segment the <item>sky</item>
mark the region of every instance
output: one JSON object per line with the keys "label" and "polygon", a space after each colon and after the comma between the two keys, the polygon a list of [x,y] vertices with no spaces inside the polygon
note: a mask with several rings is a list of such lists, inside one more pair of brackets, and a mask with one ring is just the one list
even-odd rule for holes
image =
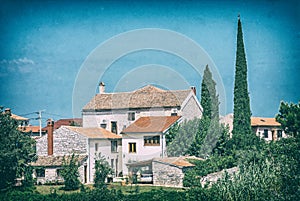
{"label": "sky", "polygon": [[[273,0],[269,1],[156,1],[12,1],[0,1],[0,47],[0,105],[11,108],[13,113],[34,119],[37,117],[36,111],[43,110],[43,123],[49,118],[56,120],[63,118],[81,117],[81,109],[97,92],[97,86],[100,81],[104,81],[106,85],[106,92],[131,91],[150,84],[166,89],[186,89],[192,86],[196,86],[199,98],[203,69],[207,63],[211,69],[220,95],[220,109],[222,115],[233,112],[233,95],[237,25],[237,15],[241,16],[248,69],[248,82],[252,116],[273,117],[278,113],[280,101],[295,102],[300,101],[300,59],[299,55],[300,51],[300,3],[296,1]],[[33,119],[32,124],[38,124]]]}

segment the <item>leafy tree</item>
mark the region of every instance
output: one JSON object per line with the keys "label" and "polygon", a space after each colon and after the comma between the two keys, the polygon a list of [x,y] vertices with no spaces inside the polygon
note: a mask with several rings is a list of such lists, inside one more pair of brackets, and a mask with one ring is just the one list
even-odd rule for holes
{"label": "leafy tree", "polygon": [[280,103],[279,114],[276,115],[276,119],[281,125],[286,134],[291,135],[289,136],[297,137],[299,136],[300,128],[300,102],[297,103],[299,104],[294,104],[292,103],[290,104],[283,102]]}
{"label": "leafy tree", "polygon": [[[15,179],[22,176],[26,172],[25,169],[29,166],[30,162],[32,162],[36,159],[35,155],[35,151],[34,147],[35,141],[27,135],[23,133],[18,129],[18,125],[17,121],[13,119],[10,115],[3,112],[3,108],[0,107],[0,166],[0,176],[1,180],[0,185],[0,189],[5,189],[11,187],[15,184]],[[28,183],[24,182],[24,186]]]}
{"label": "leafy tree", "polygon": [[195,138],[195,135],[198,131],[198,127],[200,119],[195,118],[195,119],[188,121],[183,122],[179,128],[175,138],[174,139],[168,146],[167,149],[168,156],[181,156],[185,155],[189,152],[189,148],[190,148],[192,143]]}
{"label": "leafy tree", "polygon": [[240,18],[238,20],[237,47],[236,54],[235,84],[234,82],[234,112],[233,125],[233,129],[232,133],[233,139],[237,148],[242,148],[251,144],[252,139],[251,122],[250,100],[248,91],[247,74],[247,65],[243,39],[242,26]]}
{"label": "leafy tree", "polygon": [[180,126],[177,122],[172,126],[171,127],[167,132],[166,137],[165,135],[166,141],[166,145],[168,146],[175,138],[177,134],[180,127]]}
{"label": "leafy tree", "polygon": [[80,156],[73,154],[70,156],[64,156],[63,161],[63,170],[62,168],[61,174],[64,180],[64,190],[75,190],[79,189],[80,185],[78,167],[79,169],[78,157]]}
{"label": "leafy tree", "polygon": [[106,179],[108,175],[113,173],[113,171],[104,157],[99,154],[96,159],[95,162],[95,174],[94,183],[94,187],[98,188],[102,188],[105,187],[105,179]]}

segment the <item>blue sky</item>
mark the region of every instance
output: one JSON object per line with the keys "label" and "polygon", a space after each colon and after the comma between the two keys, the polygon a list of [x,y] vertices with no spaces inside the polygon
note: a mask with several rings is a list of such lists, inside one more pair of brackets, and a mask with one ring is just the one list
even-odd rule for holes
{"label": "blue sky", "polygon": [[[1,1],[0,16],[1,29],[0,42],[1,49],[0,56],[0,105],[12,108],[13,112],[19,115],[45,109],[44,120],[50,117],[54,119],[76,117],[80,116],[80,105],[73,109],[74,96],[73,90],[85,61],[92,52],[110,39],[127,32],[138,29],[154,28],[173,31],[193,40],[208,54],[221,78],[220,84],[224,90],[224,97],[221,97],[222,107],[222,113],[230,113],[233,109],[233,91],[236,44],[237,14],[241,14],[248,67],[248,81],[251,103],[251,109],[253,116],[273,117],[277,113],[280,101],[299,102],[300,74],[299,44],[300,30],[299,23],[300,4],[296,1],[289,1],[272,1],[180,1],[149,1],[145,2],[133,1],[69,1]],[[98,79],[94,81],[95,85],[86,89],[87,93],[83,89],[81,97],[77,98],[82,100],[81,105],[95,94],[97,90],[97,82],[103,80],[106,84],[106,91],[124,91],[141,87],[146,84],[155,84],[164,88],[177,89],[186,88],[190,85],[195,85],[200,92],[201,75],[180,57],[162,51],[152,50],[142,50],[137,52],[129,53],[117,59],[107,68],[102,76],[95,71]],[[183,45],[178,41],[173,41],[179,48]],[[160,81],[164,78],[168,80],[167,84]],[[37,117],[33,114],[26,117]],[[119,44],[121,47],[128,44]]]}

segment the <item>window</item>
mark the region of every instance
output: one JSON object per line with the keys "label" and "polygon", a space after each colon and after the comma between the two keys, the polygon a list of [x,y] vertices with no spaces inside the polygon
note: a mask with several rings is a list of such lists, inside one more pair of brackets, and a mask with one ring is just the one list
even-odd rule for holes
{"label": "window", "polygon": [[61,173],[62,169],[57,169],[56,172],[57,178],[60,178],[58,179],[62,178]]}
{"label": "window", "polygon": [[129,112],[128,115],[128,121],[134,121],[135,119],[135,112]]}
{"label": "window", "polygon": [[173,112],[172,114],[171,112],[171,116],[177,116],[177,113]]}
{"label": "window", "polygon": [[136,143],[129,143],[129,153],[136,153]]}
{"label": "window", "polygon": [[95,143],[95,152],[99,151],[98,150],[98,143]]}
{"label": "window", "polygon": [[117,152],[118,142],[116,141],[111,141],[111,152]]}
{"label": "window", "polygon": [[264,129],[264,138],[268,138],[268,129]]}
{"label": "window", "polygon": [[159,146],[160,144],[160,136],[145,136],[144,139],[144,146]]}
{"label": "window", "polygon": [[100,127],[106,129],[107,125],[106,123],[102,123],[101,125],[100,123]]}
{"label": "window", "polygon": [[277,136],[278,138],[282,138],[282,130],[278,130],[277,132]]}
{"label": "window", "polygon": [[116,121],[112,121],[111,124],[111,132],[117,134],[117,122]]}
{"label": "window", "polygon": [[114,169],[114,159],[111,159],[111,168]]}
{"label": "window", "polygon": [[45,177],[45,169],[43,168],[39,168],[41,169],[36,169],[36,176],[39,177]]}

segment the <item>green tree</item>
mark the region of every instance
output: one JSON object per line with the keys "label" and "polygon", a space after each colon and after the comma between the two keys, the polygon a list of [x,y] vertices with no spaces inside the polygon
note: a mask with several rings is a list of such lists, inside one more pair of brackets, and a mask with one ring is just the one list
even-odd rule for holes
{"label": "green tree", "polygon": [[165,135],[166,141],[166,145],[168,146],[175,138],[177,134],[180,127],[180,125],[176,122],[175,124],[171,126],[171,127],[167,132],[166,137]]}
{"label": "green tree", "polygon": [[79,169],[78,155],[75,155],[74,153],[70,156],[64,156],[63,159],[63,168],[61,172],[61,174],[64,180],[64,190],[75,190],[79,189],[80,185],[78,167]]}
{"label": "green tree", "polygon": [[276,119],[280,124],[281,122],[281,126],[285,132],[287,134],[294,137],[298,137],[299,136],[300,128],[300,102],[297,104],[292,103],[290,104],[283,102],[280,103],[279,114],[276,115]]}
{"label": "green tree", "polygon": [[[10,115],[3,112],[3,108],[0,107],[0,164],[0,176],[1,180],[0,185],[0,189],[5,189],[11,187],[15,184],[15,179],[27,173],[27,169],[30,163],[36,160],[34,147],[35,141],[27,135],[23,133],[18,129],[18,125],[17,121],[13,119]],[[27,184],[25,180],[24,185]]]}
{"label": "green tree", "polygon": [[106,179],[108,175],[113,173],[113,171],[104,157],[105,156],[101,156],[100,152],[99,154],[96,158],[95,163],[95,174],[94,183],[94,187],[98,188],[102,188],[105,187],[105,179]]}
{"label": "green tree", "polygon": [[251,126],[251,121],[250,100],[248,91],[247,74],[247,65],[245,52],[243,38],[242,25],[239,17],[238,22],[237,44],[236,57],[235,80],[234,87],[234,109],[233,128],[232,132],[234,143],[237,148],[242,148],[247,146],[251,144],[252,135]]}
{"label": "green tree", "polygon": [[180,126],[176,135],[176,136],[172,142],[167,146],[167,150],[168,156],[182,156],[187,154],[195,138],[195,136],[198,131],[198,127],[200,119],[195,118],[195,119],[188,121],[183,122]]}
{"label": "green tree", "polygon": [[216,84],[212,77],[212,74],[207,64],[203,75],[203,77],[201,87],[201,99],[200,103],[203,109],[203,116],[204,118],[213,119],[219,119],[219,103],[218,96],[216,92],[216,87],[215,89]]}

